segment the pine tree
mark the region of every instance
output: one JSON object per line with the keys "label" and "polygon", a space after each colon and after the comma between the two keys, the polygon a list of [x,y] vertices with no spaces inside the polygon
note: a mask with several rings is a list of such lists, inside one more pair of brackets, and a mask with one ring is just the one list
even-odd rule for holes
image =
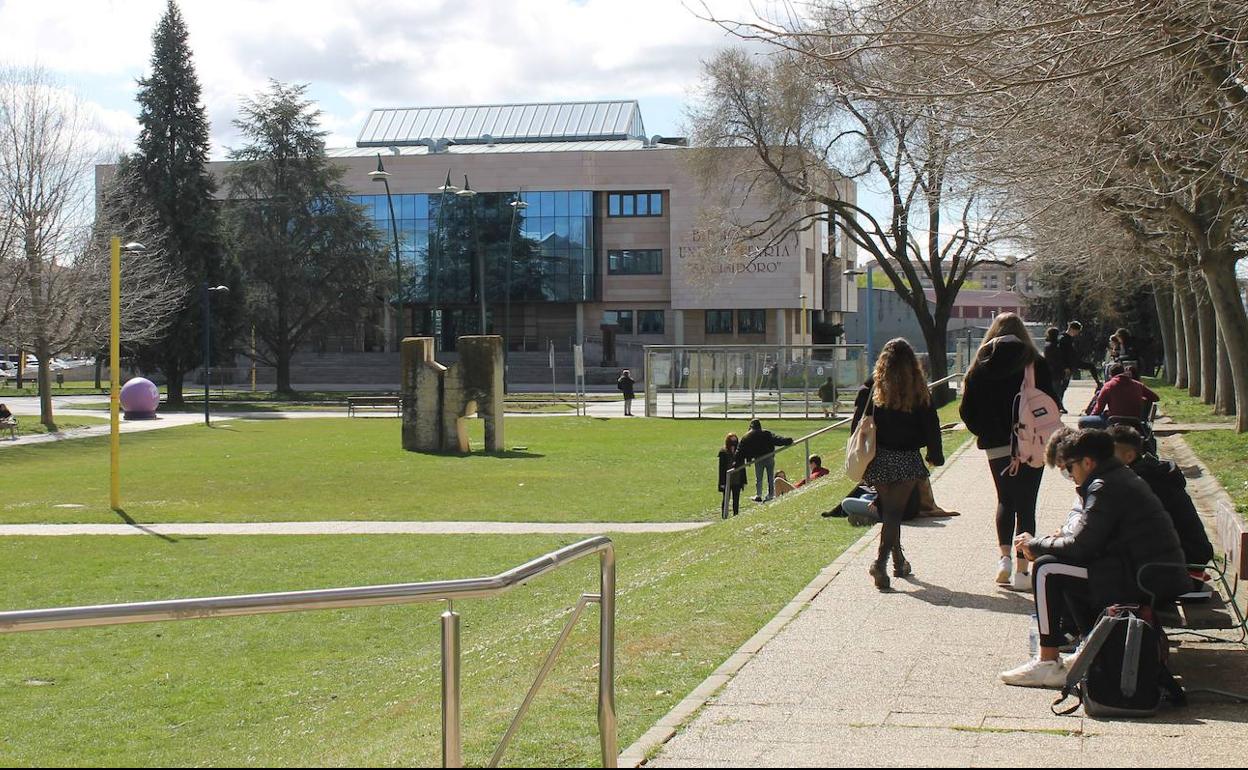
{"label": "pine tree", "polygon": [[[187,303],[171,325],[165,338],[138,352],[139,365],[159,368],[167,380],[169,403],[182,403],[184,375],[202,363],[203,324],[200,285],[205,282],[228,285],[238,297],[239,270],[222,249],[214,181],[206,167],[209,152],[210,128],[188,42],[188,32],[177,4],[171,0],[154,34],[150,74],[138,81],[139,120],[141,127],[135,155],[131,158],[143,197],[149,202],[166,234],[163,249],[172,265],[183,272],[188,282]],[[239,304],[219,295],[213,302],[212,351],[228,351],[238,331]]]}

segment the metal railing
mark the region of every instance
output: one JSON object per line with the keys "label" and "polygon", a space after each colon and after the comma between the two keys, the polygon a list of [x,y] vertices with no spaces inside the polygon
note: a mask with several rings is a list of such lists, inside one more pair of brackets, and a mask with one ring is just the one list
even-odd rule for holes
{"label": "metal railing", "polygon": [[[805,460],[804,477],[807,482],[810,478],[810,440],[853,422],[853,414],[795,440],[792,444],[777,449],[772,452],[749,461],[739,467],[729,469],[725,475],[724,494],[721,503],[721,518],[726,519],[729,511],[732,475],[738,473],[743,474],[748,484],[748,468],[761,461],[773,459],[779,454],[800,444],[804,447]],[[927,384],[930,390],[964,377],[966,373],[955,373],[941,379]]]}
{"label": "metal railing", "polygon": [[290,612],[446,601],[447,606],[441,617],[442,747],[444,767],[462,767],[460,676],[461,663],[459,615],[451,603],[457,599],[479,599],[497,596],[579,559],[595,554],[599,555],[600,593],[582,595],[490,760],[490,767],[498,764],[542,683],[549,673],[586,605],[596,603],[600,607],[599,640],[598,719],[603,767],[616,767],[618,756],[617,722],[614,699],[616,563],[611,539],[600,536],[578,542],[491,577],[345,588],[1,612],[0,633],[7,633],[255,615]]}

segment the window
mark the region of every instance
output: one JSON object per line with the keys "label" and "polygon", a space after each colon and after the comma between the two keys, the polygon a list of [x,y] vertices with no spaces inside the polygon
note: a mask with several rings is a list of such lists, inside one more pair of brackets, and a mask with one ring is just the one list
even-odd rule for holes
{"label": "window", "polygon": [[638,334],[652,334],[661,335],[665,333],[664,314],[664,310],[640,310],[638,313]]}
{"label": "window", "polygon": [[614,275],[655,275],[662,274],[663,253],[661,249],[649,249],[645,250],[608,250],[608,273]]}
{"label": "window", "polygon": [[608,217],[655,217],[663,215],[663,194],[659,192],[631,192],[627,193],[608,193]]}
{"label": "window", "polygon": [[707,310],[705,313],[705,330],[706,334],[732,334],[733,310]]}
{"label": "window", "polygon": [[604,311],[603,318],[604,325],[612,325],[617,327],[618,333],[623,334],[633,334],[633,311],[629,310],[622,311]]}
{"label": "window", "polygon": [[766,331],[766,310],[743,310],[738,312],[738,333],[743,335],[748,334],[764,334]]}

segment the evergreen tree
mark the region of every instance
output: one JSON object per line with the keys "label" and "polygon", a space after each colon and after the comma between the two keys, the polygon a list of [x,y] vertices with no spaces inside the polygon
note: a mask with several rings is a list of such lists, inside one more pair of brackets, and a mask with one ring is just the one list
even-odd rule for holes
{"label": "evergreen tree", "polygon": [[[139,120],[141,127],[135,155],[131,158],[141,195],[155,213],[166,236],[160,246],[173,267],[183,274],[188,284],[186,305],[174,320],[164,338],[138,352],[137,359],[143,368],[158,368],[166,377],[170,404],[182,403],[184,375],[203,363],[202,293],[199,289],[204,282],[227,285],[239,296],[239,270],[223,251],[219,231],[218,203],[214,199],[215,183],[206,167],[209,150],[210,129],[188,43],[188,31],[176,3],[171,0],[154,34],[150,74],[138,81]],[[227,353],[239,330],[239,303],[219,295],[212,303],[212,350]]]}
{"label": "evergreen tree", "polygon": [[316,105],[305,97],[306,86],[273,82],[267,91],[243,102],[240,118],[235,121],[246,143],[228,154],[234,163],[227,175],[228,199],[224,219],[226,237],[245,272],[247,314],[263,347],[258,357],[276,368],[278,392],[290,392],[290,357],[313,332],[338,319],[352,319],[373,300],[373,288],[386,259],[386,245],[361,206],[350,201],[348,190],[340,181],[344,170],[327,159]]}

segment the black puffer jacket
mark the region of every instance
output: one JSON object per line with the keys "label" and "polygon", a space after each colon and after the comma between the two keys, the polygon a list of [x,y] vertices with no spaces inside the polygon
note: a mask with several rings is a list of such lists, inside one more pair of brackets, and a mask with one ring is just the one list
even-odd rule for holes
{"label": "black puffer jacket", "polygon": [[1129,467],[1144,480],[1159,499],[1170,516],[1178,535],[1186,561],[1190,564],[1206,564],[1214,557],[1214,550],[1194,504],[1185,489],[1186,480],[1181,469],[1173,462],[1161,460],[1150,454],[1143,454]]}
{"label": "black puffer jacket", "polygon": [[[1084,509],[1082,518],[1074,524],[1069,533],[1031,539],[1029,547],[1034,556],[1053,555],[1065,562],[1088,567],[1091,598],[1099,608],[1120,603],[1138,603],[1146,598],[1137,584],[1137,573],[1142,565],[1156,563],[1182,564],[1184,559],[1178,536],[1168,514],[1144,481],[1120,462],[1112,458],[1102,462],[1078,490]],[[1159,598],[1170,599],[1190,589],[1191,581],[1181,567],[1150,569],[1144,576],[1144,585]]]}
{"label": "black puffer jacket", "polygon": [[730,452],[726,449],[721,449],[718,456],[718,490],[723,493],[726,479],[730,471],[736,471],[732,473],[732,488],[739,489],[744,487],[746,480],[746,473],[736,461],[734,452]]}
{"label": "black puffer jacket", "polygon": [[[982,449],[1009,446],[1012,438],[1014,401],[1022,386],[1025,367],[1031,357],[1031,347],[1012,335],[997,338],[981,347],[972,366],[965,379],[959,414],[967,427],[977,438],[977,446]],[[1036,387],[1061,403],[1053,387],[1050,371],[1043,358],[1036,356],[1034,360]]]}
{"label": "black puffer jacket", "polygon": [[738,464],[743,464],[771,453],[779,447],[790,445],[794,442],[792,438],[778,436],[769,431],[750,429],[741,439],[736,456]]}

